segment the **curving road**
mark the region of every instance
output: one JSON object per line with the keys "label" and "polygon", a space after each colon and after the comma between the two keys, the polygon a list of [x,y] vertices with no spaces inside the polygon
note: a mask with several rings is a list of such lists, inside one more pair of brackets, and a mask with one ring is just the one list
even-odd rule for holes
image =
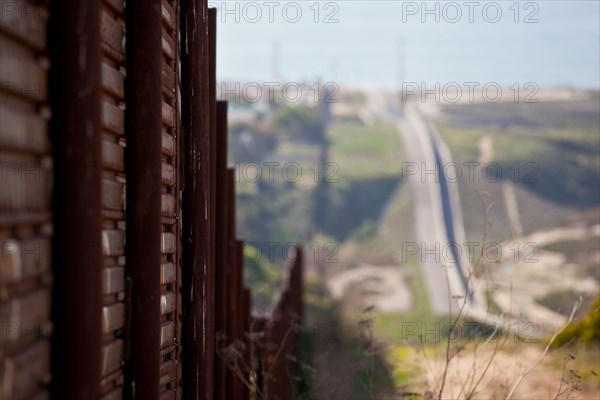
{"label": "curving road", "polygon": [[[445,315],[457,309],[449,299],[467,294],[471,311],[480,304],[467,282],[469,269],[467,253],[463,247],[465,240],[463,221],[457,184],[448,182],[441,167],[452,161],[451,153],[427,117],[436,112],[435,105],[407,102],[401,110],[396,93],[368,93],[368,105],[371,112],[377,116],[394,124],[401,136],[405,150],[405,162],[413,163],[418,169],[417,173],[407,176],[413,203],[413,222],[416,242],[420,249],[420,258],[428,292],[431,311],[438,315]],[[421,169],[438,172],[421,175]]]}

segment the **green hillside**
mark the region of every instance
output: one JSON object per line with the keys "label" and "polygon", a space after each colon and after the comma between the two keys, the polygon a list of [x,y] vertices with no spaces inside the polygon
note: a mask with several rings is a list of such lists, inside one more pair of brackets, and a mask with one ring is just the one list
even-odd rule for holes
{"label": "green hillside", "polygon": [[477,192],[489,192],[494,198],[494,205],[489,215],[495,224],[492,233],[498,240],[510,235],[510,226],[506,212],[501,184],[508,181],[514,183],[516,197],[524,233],[567,223],[580,210],[597,207],[600,202],[600,121],[598,115],[599,104],[597,96],[591,96],[588,100],[568,103],[559,102],[531,104],[503,104],[457,105],[444,107],[444,118],[437,123],[440,133],[449,146],[455,159],[459,163],[477,161],[479,157],[478,143],[485,135],[493,142],[492,161],[502,169],[502,179],[494,184],[495,176],[484,177],[481,169],[477,170],[475,182],[461,182],[461,199],[467,233],[473,240],[481,234],[482,220]]}

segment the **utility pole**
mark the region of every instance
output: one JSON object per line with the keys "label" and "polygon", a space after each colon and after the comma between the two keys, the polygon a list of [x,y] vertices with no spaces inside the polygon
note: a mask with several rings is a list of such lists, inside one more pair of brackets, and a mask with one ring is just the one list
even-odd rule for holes
{"label": "utility pole", "polygon": [[398,90],[402,92],[402,86],[405,78],[406,56],[406,40],[403,38],[398,38],[397,43],[397,59],[396,61],[398,85]]}
{"label": "utility pole", "polygon": [[279,82],[281,78],[280,73],[280,67],[279,63],[280,59],[280,43],[276,41],[272,43],[272,56],[271,54],[272,60],[271,59],[272,65],[272,78],[274,82]]}

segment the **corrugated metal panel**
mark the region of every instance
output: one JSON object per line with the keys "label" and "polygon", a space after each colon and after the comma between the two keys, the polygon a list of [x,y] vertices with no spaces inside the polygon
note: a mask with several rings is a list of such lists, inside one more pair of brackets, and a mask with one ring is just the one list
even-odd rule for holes
{"label": "corrugated metal panel", "polygon": [[103,0],[100,13],[102,58],[101,65],[101,83],[103,92],[102,111],[102,123],[103,129],[102,154],[103,179],[102,183],[103,219],[102,246],[105,267],[103,277],[104,292],[112,294],[104,297],[104,305],[102,311],[102,331],[104,340],[102,351],[102,377],[101,392],[107,399],[117,393],[122,393],[123,377],[122,365],[124,360],[124,343],[121,331],[125,323],[126,313],[124,288],[125,248],[125,189],[127,178],[125,168],[125,147],[126,143],[125,132],[125,57],[124,38],[126,26],[124,12],[125,4],[123,0]]}
{"label": "corrugated metal panel", "polygon": [[34,395],[39,394],[47,395],[46,390],[39,390],[39,386],[48,382],[49,378],[50,357],[49,344],[47,341],[39,341],[32,345],[13,355],[7,356],[3,361],[3,367],[0,373],[0,380],[4,383],[0,388],[0,396],[4,399],[15,399],[15,400],[32,398]]}
{"label": "corrugated metal panel", "polygon": [[52,164],[48,131],[49,108],[47,96],[47,72],[49,64],[46,49],[47,6],[43,3],[26,1],[2,2],[2,17],[0,21],[0,171],[3,179],[0,194],[0,243],[2,255],[0,259],[0,323],[3,333],[0,339],[0,398],[7,399],[43,398],[49,396],[46,387],[50,379],[50,349],[48,338],[51,333],[50,312],[51,284],[51,213],[50,209]]}
{"label": "corrugated metal panel", "polygon": [[[43,4],[39,4],[29,1],[12,1],[3,8],[3,16],[0,20],[0,28],[3,32],[3,35],[7,34],[11,36],[33,50],[40,51],[45,51],[47,41],[46,36],[46,26],[48,14],[48,8]],[[23,14],[26,9],[27,15]]]}
{"label": "corrugated metal panel", "polygon": [[170,262],[166,262],[162,264],[161,265],[161,285],[165,285],[173,283],[175,283],[177,279],[177,273],[176,266],[174,263]]}
{"label": "corrugated metal panel", "polygon": [[[160,399],[181,398],[179,375],[181,349],[174,344],[181,342],[180,271],[181,239],[181,219],[176,217],[181,216],[180,191],[180,168],[179,141],[180,131],[178,93],[178,20],[177,16],[178,0],[162,0],[162,91],[163,95],[162,112],[163,133],[162,138],[162,178],[163,190],[161,211],[163,227],[161,246],[163,257],[161,268],[161,283],[162,287],[161,304],[162,323],[161,330],[161,362]],[[169,366],[167,374],[163,370],[163,366]]]}
{"label": "corrugated metal panel", "polygon": [[174,360],[170,360],[161,363],[160,368],[160,385],[161,387],[165,386],[176,379],[177,369],[177,362]]}
{"label": "corrugated metal panel", "polygon": [[123,340],[111,340],[103,345],[101,356],[101,371],[103,376],[105,376],[120,369],[122,361],[123,355]]}
{"label": "corrugated metal panel", "polygon": [[124,326],[125,320],[125,305],[122,303],[115,303],[110,305],[104,305],[102,313],[102,329],[104,334],[109,334],[120,329]]}

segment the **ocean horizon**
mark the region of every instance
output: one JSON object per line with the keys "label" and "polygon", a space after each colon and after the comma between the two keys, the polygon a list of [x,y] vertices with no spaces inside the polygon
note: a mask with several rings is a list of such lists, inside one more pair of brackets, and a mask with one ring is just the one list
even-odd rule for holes
{"label": "ocean horizon", "polygon": [[551,0],[530,2],[503,1],[457,2],[355,1],[331,1],[260,2],[216,1],[209,4],[218,9],[218,80],[249,82],[289,81],[298,82],[333,82],[339,85],[364,88],[400,88],[400,82],[435,83],[464,82],[495,83],[503,87],[533,83],[542,88],[568,87],[599,90],[600,83],[600,2]]}

